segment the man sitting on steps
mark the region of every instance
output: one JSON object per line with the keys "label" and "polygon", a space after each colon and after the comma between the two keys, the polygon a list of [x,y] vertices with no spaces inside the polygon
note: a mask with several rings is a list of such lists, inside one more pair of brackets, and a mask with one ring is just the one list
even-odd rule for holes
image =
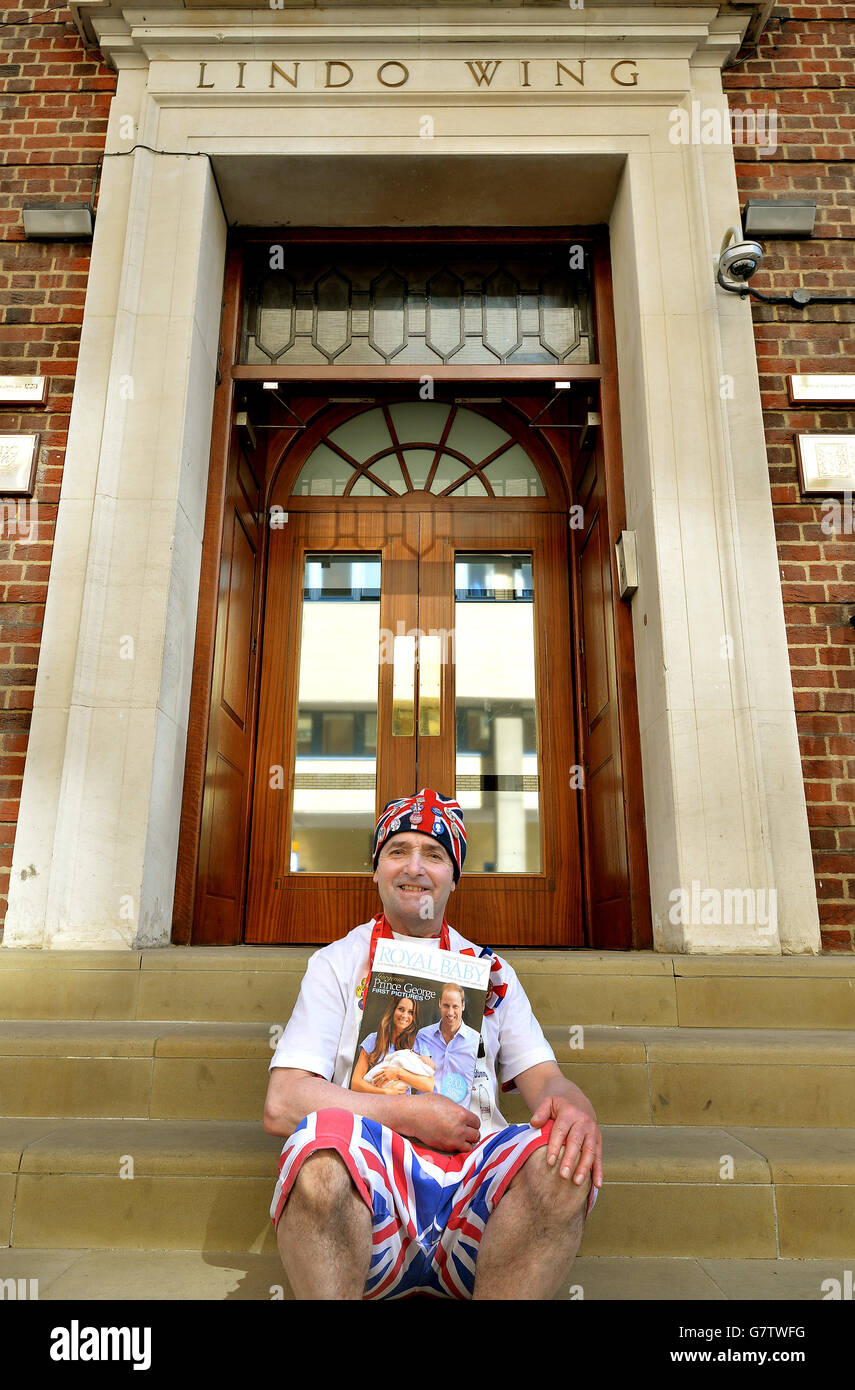
{"label": "man sitting on steps", "polygon": [[[426,789],[387,805],[375,830],[373,860],[383,914],[311,956],[296,1006],[273,1056],[264,1120],[266,1131],[286,1137],[271,1212],[286,1273],[297,1299],[352,1300],[397,1297],[419,1290],[438,1296],[483,1299],[549,1299],[564,1285],[602,1180],[601,1137],[591,1102],[562,1074],[513,969],[493,956],[472,1104],[479,1113],[441,1094],[371,1095],[348,1090],[359,1025],[359,1006],[380,936],[430,939],[442,949],[483,953],[447,925],[444,908],[459,879],[467,846],[459,803]],[[508,1125],[496,1106],[497,1075],[507,1090],[517,1087],[532,1114],[530,1124]]]}

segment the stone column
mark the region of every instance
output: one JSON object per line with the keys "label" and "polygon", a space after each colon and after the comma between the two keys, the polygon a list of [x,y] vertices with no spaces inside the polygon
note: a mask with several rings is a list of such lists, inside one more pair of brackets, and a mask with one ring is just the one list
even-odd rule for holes
{"label": "stone column", "polygon": [[[640,582],[633,609],[655,944],[659,950],[705,953],[819,951],[820,936],[781,597],[750,307],[715,287],[713,258],[727,225],[740,225],[732,146],[670,143],[668,113],[663,106],[651,134],[650,151],[630,154],[611,223],[628,528],[638,531]],[[727,125],[718,69],[693,70],[695,85],[685,99],[722,107],[724,131]],[[776,894],[776,910],[769,921],[769,890]]]}
{"label": "stone column", "polygon": [[[207,156],[171,156],[138,149],[125,157],[105,158],[45,622],[5,924],[4,945],[61,948],[124,948],[168,942],[170,934],[218,342],[226,228]],[[146,74],[125,71],[113,111],[133,109]]]}

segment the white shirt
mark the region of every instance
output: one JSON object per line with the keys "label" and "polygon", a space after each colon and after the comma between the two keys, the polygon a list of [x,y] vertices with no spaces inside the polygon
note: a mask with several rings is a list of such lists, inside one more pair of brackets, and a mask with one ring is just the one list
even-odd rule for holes
{"label": "white shirt", "polygon": [[479,1034],[462,1021],[448,1044],[442,1033],[442,1019],[418,1032],[415,1045],[431,1056],[436,1064],[434,1078],[436,1092],[458,1098],[454,1091],[444,1087],[443,1083],[447,1074],[451,1075],[465,1091],[465,1086],[462,1079],[474,1075],[477,1065]]}
{"label": "white shirt", "polygon": [[[318,950],[309,960],[296,1005],[271,1060],[270,1069],[279,1067],[305,1070],[347,1088],[349,1082],[362,1013],[358,1007],[367,974],[372,921],[355,927],[346,937]],[[508,1125],[497,1105],[497,1077],[502,1086],[510,1089],[517,1076],[536,1064],[556,1058],[532,1012],[529,1002],[512,966],[502,960],[507,991],[494,1013],[484,1016],[482,1032],[486,1056],[477,1059],[475,1081],[469,1107],[480,1120],[482,1139]],[[450,927],[450,949],[456,952],[476,946]]]}

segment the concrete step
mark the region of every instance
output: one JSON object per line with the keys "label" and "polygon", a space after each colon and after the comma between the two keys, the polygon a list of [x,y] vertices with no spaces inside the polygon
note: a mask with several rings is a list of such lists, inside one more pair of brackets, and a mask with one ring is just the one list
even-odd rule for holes
{"label": "concrete step", "polygon": [[[663,1029],[572,1025],[546,1029],[563,1071],[590,1097],[603,1124],[798,1126],[855,1128],[855,1030]],[[267,1084],[267,1066],[279,1032],[263,1024],[24,1020],[0,1025],[0,1115],[260,1121]],[[506,1118],[516,1121],[529,1118],[520,1097],[504,1097]]]}
{"label": "concrete step", "polygon": [[[281,1141],[264,1133],[257,1123],[219,1120],[0,1119],[0,1245],[31,1250],[142,1250],[275,1252],[274,1234],[268,1216]],[[583,1255],[688,1258],[696,1260],[852,1260],[855,1249],[855,1130],[709,1127],[604,1126],[606,1185],[588,1223],[582,1249]]]}
{"label": "concrete step", "polygon": [[[543,1025],[619,1025],[631,1027],[855,1029],[855,956],[763,956],[705,957],[633,953],[514,949],[504,953],[519,974]],[[171,947],[133,952],[39,952],[0,947],[0,1017],[8,1019],[105,1020],[161,1020],[282,1024],[290,1014],[311,948],[250,946],[203,948]]]}
{"label": "concrete step", "polygon": [[[231,1251],[151,1251],[11,1248],[0,1251],[0,1296],[7,1299],[80,1302],[94,1300],[141,1301],[149,1300],[264,1301],[293,1298],[278,1254]],[[729,1259],[601,1256],[581,1254],[575,1262],[566,1287],[556,1296],[559,1301],[724,1301],[753,1299],[761,1302],[822,1300],[851,1287],[841,1260]]]}

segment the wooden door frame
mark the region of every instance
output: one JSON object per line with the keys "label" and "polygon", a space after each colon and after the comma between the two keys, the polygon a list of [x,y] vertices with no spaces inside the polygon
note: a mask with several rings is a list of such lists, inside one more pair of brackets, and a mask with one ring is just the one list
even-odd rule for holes
{"label": "wooden door frame", "polygon": [[[241,329],[244,250],[253,243],[307,246],[319,242],[347,245],[375,243],[510,246],[537,243],[581,244],[592,257],[595,337],[599,364],[578,366],[432,366],[430,374],[437,382],[488,382],[494,386],[542,388],[556,379],[596,384],[600,397],[618,674],[618,711],[623,770],[624,810],[632,907],[631,948],[638,949],[652,945],[649,884],[632,624],[629,606],[618,598],[614,545],[627,523],[621,453],[612,281],[606,228],[559,228],[433,229],[270,229],[243,236],[229,247],[226,263],[196,632],[174,898],[172,940],[177,944],[191,943],[198,871],[208,731],[210,719],[219,580],[229,451],[234,441],[234,398],[242,382],[274,381],[336,389],[346,382],[384,386],[402,382],[419,383],[425,374],[425,366],[353,367],[258,367],[237,365]],[[268,545],[264,546],[259,583],[266,593]],[[260,641],[264,613],[264,602],[257,606],[255,638]],[[578,617],[574,562],[571,595],[574,623]],[[574,692],[574,720],[579,730],[578,680]],[[573,483],[558,459],[569,496],[573,496]],[[256,710],[260,662],[255,683]]]}
{"label": "wooden door frame", "polygon": [[[598,354],[603,371],[600,386],[600,406],[612,583],[612,606],[615,628],[618,712],[623,778],[623,787],[631,908],[631,949],[652,947],[652,927],[641,749],[631,607],[620,598],[614,545],[627,525],[622,456],[612,274],[607,245],[600,244],[594,252],[594,320]],[[578,588],[574,581],[574,597],[578,600]]]}

